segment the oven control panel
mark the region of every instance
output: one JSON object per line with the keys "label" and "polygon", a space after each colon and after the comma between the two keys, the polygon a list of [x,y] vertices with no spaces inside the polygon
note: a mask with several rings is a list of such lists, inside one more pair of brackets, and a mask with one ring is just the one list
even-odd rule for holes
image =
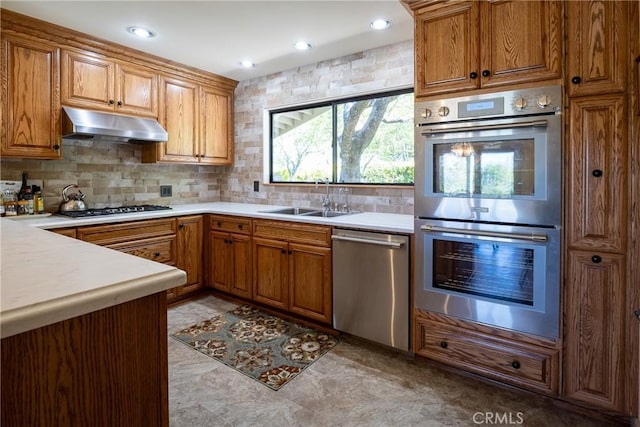
{"label": "oven control panel", "polygon": [[430,101],[415,103],[415,121],[416,125],[440,123],[487,118],[501,118],[528,115],[551,114],[559,114],[562,109],[562,96],[561,85],[549,86],[508,91]]}

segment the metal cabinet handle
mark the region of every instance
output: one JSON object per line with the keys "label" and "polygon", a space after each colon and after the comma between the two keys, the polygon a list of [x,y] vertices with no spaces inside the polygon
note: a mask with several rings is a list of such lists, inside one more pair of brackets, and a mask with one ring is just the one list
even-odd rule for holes
{"label": "metal cabinet handle", "polygon": [[517,361],[513,361],[511,365],[514,369],[519,369],[521,366],[520,362],[516,360]]}
{"label": "metal cabinet handle", "polygon": [[487,77],[490,76],[491,73],[490,72],[488,69],[486,69],[482,71],[482,75],[483,77]]}
{"label": "metal cabinet handle", "polygon": [[440,347],[444,349],[446,349],[448,347],[448,343],[446,341],[442,341],[441,343],[440,341]]}
{"label": "metal cabinet handle", "polygon": [[118,101],[117,104],[118,107],[120,107],[124,104],[123,103],[122,101]]}
{"label": "metal cabinet handle", "polygon": [[222,225],[222,224],[219,220],[217,223],[217,227],[221,227]]}
{"label": "metal cabinet handle", "polygon": [[601,262],[602,260],[601,256],[595,255],[591,257],[591,260],[592,262],[597,264]]}
{"label": "metal cabinet handle", "polygon": [[361,238],[344,236],[336,235],[332,235],[331,238],[332,240],[343,241],[347,241],[351,242],[372,244],[377,245],[390,247],[396,249],[403,247],[403,242],[395,241],[387,241],[367,239]]}
{"label": "metal cabinet handle", "polygon": [[58,144],[54,144],[56,145],[53,145],[54,150],[58,150],[60,149],[60,145]]}
{"label": "metal cabinet handle", "polygon": [[184,228],[185,224],[181,224],[183,223],[179,224],[178,228],[179,227],[180,228]]}
{"label": "metal cabinet handle", "polygon": [[637,320],[640,320],[640,309],[636,310],[634,312],[635,316],[639,319]]}
{"label": "metal cabinet handle", "polygon": [[154,257],[159,257],[160,256],[160,252],[155,252],[154,255]]}
{"label": "metal cabinet handle", "polygon": [[603,173],[603,171],[599,169],[596,169],[592,171],[592,175],[595,177],[602,177]]}
{"label": "metal cabinet handle", "polygon": [[112,99],[111,98],[108,102],[109,105],[114,105],[115,103],[116,102]]}
{"label": "metal cabinet handle", "polygon": [[581,77],[579,76],[575,76],[571,78],[571,82],[574,84],[580,84],[581,82]]}
{"label": "metal cabinet handle", "polygon": [[477,72],[473,71],[475,72],[471,72],[469,76],[472,79],[476,79],[478,75]]}

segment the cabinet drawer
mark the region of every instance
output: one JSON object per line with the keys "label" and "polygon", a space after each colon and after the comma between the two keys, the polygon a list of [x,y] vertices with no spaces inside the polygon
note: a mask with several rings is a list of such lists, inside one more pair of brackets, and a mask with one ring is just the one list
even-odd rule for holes
{"label": "cabinet drawer", "polygon": [[89,242],[103,246],[163,236],[175,234],[176,230],[176,222],[174,218],[149,220],[96,226],[81,227],[77,229],[77,238]]}
{"label": "cabinet drawer", "polygon": [[559,358],[557,350],[512,341],[424,319],[418,318],[416,328],[416,352],[425,357],[500,381],[547,394],[558,395],[558,380]]}
{"label": "cabinet drawer", "polygon": [[253,225],[253,232],[254,236],[279,240],[285,240],[291,242],[321,246],[330,246],[331,228],[327,226],[311,225],[282,221],[258,220],[254,220]]}
{"label": "cabinet drawer", "polygon": [[169,237],[161,237],[123,243],[108,245],[107,247],[126,253],[165,264],[174,264],[176,258],[175,243],[175,239],[174,235]]}
{"label": "cabinet drawer", "polygon": [[251,219],[247,218],[213,215],[210,218],[209,226],[211,230],[222,231],[239,234],[251,234]]}

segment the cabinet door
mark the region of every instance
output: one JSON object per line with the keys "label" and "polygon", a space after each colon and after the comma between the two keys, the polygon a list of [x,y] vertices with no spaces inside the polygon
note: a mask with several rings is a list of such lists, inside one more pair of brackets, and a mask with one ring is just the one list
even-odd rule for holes
{"label": "cabinet door", "polygon": [[129,64],[117,63],[116,67],[115,90],[116,106],[115,111],[119,113],[151,117],[156,118],[158,114],[158,74],[148,69]]}
{"label": "cabinet door", "polygon": [[615,251],[619,252],[624,250],[625,244],[627,213],[627,158],[627,144],[624,112],[625,101],[622,95],[610,95],[575,99],[570,102],[569,145],[566,151],[568,160],[567,198],[570,211],[567,216],[569,245],[573,247]]}
{"label": "cabinet door", "polygon": [[212,231],[209,234],[209,250],[210,252],[208,261],[209,265],[209,285],[214,288],[230,293],[230,285],[233,275],[233,251],[229,244],[230,240],[230,234]]}
{"label": "cabinet door", "polygon": [[233,146],[233,127],[229,125],[233,123],[233,102],[231,94],[222,92],[214,88],[204,87],[200,87],[201,101],[199,117],[200,137],[200,147],[199,151],[201,163],[224,165],[232,165],[234,153]]}
{"label": "cabinet door", "polygon": [[567,84],[569,96],[612,93],[626,90],[625,70],[628,64],[627,57],[629,50],[627,46],[627,22],[630,2],[622,1],[568,1],[567,5],[567,48],[569,53],[568,58]]}
{"label": "cabinet door", "polygon": [[623,412],[625,405],[624,388],[626,372],[624,364],[624,314],[625,306],[624,255],[613,255],[593,252],[569,251],[566,287],[565,338],[566,353],[565,362],[565,395],[569,398],[595,407]]}
{"label": "cabinet door", "polygon": [[115,63],[99,55],[63,50],[62,55],[61,78],[61,104],[66,105],[112,112],[115,104],[114,91]]}
{"label": "cabinet door", "polygon": [[562,1],[497,1],[480,2],[481,12],[481,85],[485,87],[562,78]]}
{"label": "cabinet door", "polygon": [[147,146],[156,148],[158,161],[197,163],[199,159],[198,154],[198,131],[197,127],[198,95],[198,86],[193,83],[170,78],[160,78],[159,116],[158,120],[168,133],[169,137],[167,143],[160,143]]}
{"label": "cabinet door", "polygon": [[49,159],[61,159],[61,149],[59,140],[60,130],[60,106],[58,93],[60,85],[59,78],[59,49],[48,43],[3,34],[2,49],[2,92],[4,98],[2,104],[2,128],[0,154],[4,157],[15,157]]}
{"label": "cabinet door", "polygon": [[178,288],[178,295],[181,295],[192,292],[202,287],[202,259],[203,237],[203,216],[191,216],[189,217],[182,217],[177,219],[178,226],[177,231],[177,267],[183,270],[187,273],[187,280],[185,284]]}
{"label": "cabinet door", "polygon": [[288,243],[286,242],[257,238],[254,237],[253,242],[254,278],[254,301],[270,305],[279,308],[284,309],[288,309]]}
{"label": "cabinet door", "polygon": [[416,69],[415,96],[420,97],[462,90],[478,88],[480,82],[479,73],[479,2],[466,2],[449,5],[435,5],[426,7],[417,11],[415,17],[415,53]]}
{"label": "cabinet door", "polygon": [[229,237],[231,242],[231,248],[233,255],[233,262],[232,266],[233,270],[232,278],[230,284],[230,291],[234,294],[246,298],[251,298],[253,293],[252,290],[252,270],[253,268],[252,257],[251,236],[234,234]]}
{"label": "cabinet door", "polygon": [[331,323],[332,319],[331,253],[331,249],[295,244],[290,244],[289,259],[289,310],[294,313],[326,323]]}

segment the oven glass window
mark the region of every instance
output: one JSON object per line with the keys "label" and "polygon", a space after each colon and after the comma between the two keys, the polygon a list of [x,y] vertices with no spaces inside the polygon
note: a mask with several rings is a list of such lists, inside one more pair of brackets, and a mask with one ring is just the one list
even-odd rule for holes
{"label": "oven glass window", "polygon": [[534,196],[535,164],[535,149],[534,139],[519,139],[515,140],[470,142],[458,142],[434,144],[433,192],[455,196],[467,196],[480,195],[484,197],[507,198],[515,195],[528,196]]}
{"label": "oven glass window", "polygon": [[472,243],[433,239],[433,287],[440,289],[481,296],[488,298],[533,306],[534,302],[534,290],[533,273],[534,249],[525,248],[494,242],[475,241]]}

